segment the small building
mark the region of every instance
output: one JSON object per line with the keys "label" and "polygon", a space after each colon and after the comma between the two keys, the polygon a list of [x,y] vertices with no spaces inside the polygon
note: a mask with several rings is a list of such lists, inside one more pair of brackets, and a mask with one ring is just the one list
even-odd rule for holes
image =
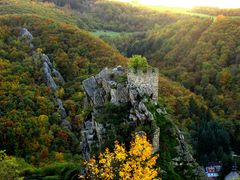
{"label": "small building", "polygon": [[216,163],[215,164],[211,164],[211,165],[205,167],[205,173],[208,178],[214,180],[216,180],[219,176],[221,169],[222,166],[220,165],[222,164]]}
{"label": "small building", "polygon": [[240,176],[237,171],[237,167],[235,163],[232,168],[232,170],[225,178],[225,180],[237,180],[238,179],[239,180],[240,178]]}

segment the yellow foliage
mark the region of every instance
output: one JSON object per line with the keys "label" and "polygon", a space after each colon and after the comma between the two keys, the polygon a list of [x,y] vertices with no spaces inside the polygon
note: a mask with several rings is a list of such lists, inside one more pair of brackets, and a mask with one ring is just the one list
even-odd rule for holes
{"label": "yellow foliage", "polygon": [[[159,171],[155,167],[158,156],[152,156],[152,145],[147,141],[147,137],[142,135],[136,135],[134,139],[131,143],[131,146],[129,152],[126,151],[125,147],[117,142],[115,144],[114,152],[110,152],[108,148],[106,149],[104,153],[100,153],[99,158],[94,157],[85,163],[88,171],[88,178],[95,179],[99,179],[110,180],[115,179],[130,180],[128,179],[135,180],[145,180],[160,179],[157,176]],[[84,179],[83,176],[79,176],[79,178]]]}
{"label": "yellow foliage", "polygon": [[48,122],[48,116],[46,115],[40,115],[38,118],[38,122],[39,120],[40,124],[44,124]]}
{"label": "yellow foliage", "polygon": [[223,70],[220,75],[219,81],[222,86],[226,86],[230,80],[231,78],[231,72],[228,70]]}
{"label": "yellow foliage", "polygon": [[39,48],[36,49],[37,54],[41,54],[43,51],[43,49]]}
{"label": "yellow foliage", "polygon": [[17,80],[18,81],[6,82],[8,81],[0,82],[0,87],[5,89],[8,90],[12,90],[13,91],[19,89],[20,85],[19,86],[19,81]]}
{"label": "yellow foliage", "polygon": [[55,155],[55,160],[59,162],[64,162],[64,154],[60,152],[57,152]]}
{"label": "yellow foliage", "polygon": [[0,70],[4,70],[6,68],[12,64],[7,60],[1,59],[0,57]]}
{"label": "yellow foliage", "polygon": [[58,98],[62,98],[65,92],[64,93],[64,88],[61,87],[61,88],[57,90],[55,94]]}
{"label": "yellow foliage", "polygon": [[224,15],[218,15],[216,18],[217,21],[220,21],[226,18]]}

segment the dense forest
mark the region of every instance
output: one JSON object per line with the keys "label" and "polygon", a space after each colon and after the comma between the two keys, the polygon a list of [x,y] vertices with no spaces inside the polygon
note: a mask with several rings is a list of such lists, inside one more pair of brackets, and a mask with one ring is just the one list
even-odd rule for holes
{"label": "dense forest", "polygon": [[96,3],[96,0],[43,0],[40,2],[51,2],[57,5],[58,6],[62,7],[66,7],[74,9],[83,11],[84,10],[88,9],[95,1]]}
{"label": "dense forest", "polygon": [[[192,148],[192,152],[199,165],[205,166],[212,162],[221,162],[223,169],[221,177],[225,176],[231,170],[233,153],[240,155],[240,136],[239,132],[240,124],[240,32],[239,9],[222,9],[207,7],[195,7],[186,13],[152,9],[125,3],[98,1],[55,0],[33,1],[3,0],[0,4],[0,126],[0,165],[6,169],[13,164],[21,175],[30,178],[51,176],[56,179],[66,179],[78,175],[84,166],[79,147],[82,124],[89,110],[83,107],[85,96],[83,92],[82,81],[99,72],[106,66],[111,67],[118,65],[127,66],[127,57],[137,54],[147,57],[149,65],[159,68],[159,96],[158,101],[168,112],[167,117],[158,117],[158,124],[161,128],[160,145],[162,151],[157,163],[163,170],[160,175],[164,179],[183,179],[183,169],[176,169],[170,162],[175,156],[175,133],[170,134],[174,126],[178,126],[184,133],[186,141]],[[46,54],[54,65],[61,73],[66,82],[57,92],[53,92],[45,83],[43,76],[43,71],[40,67],[33,64],[31,52],[28,46],[19,39],[20,28],[25,27],[33,34],[33,42],[37,52]],[[72,129],[62,128],[60,120],[60,112],[53,98],[60,97],[67,112],[67,120],[72,124]],[[102,117],[102,121],[114,119],[113,112],[120,118],[124,108],[119,109],[115,107],[107,106]],[[13,156],[18,159],[6,159],[2,161],[5,156]]]}
{"label": "dense forest", "polygon": [[[11,16],[7,17],[1,17],[1,82],[1,90],[0,108],[1,116],[1,149],[6,150],[7,155],[13,155],[18,157],[22,157],[27,161],[37,165],[49,161],[64,161],[64,153],[68,159],[74,156],[77,161],[82,158],[78,157],[79,129],[83,116],[83,91],[81,87],[81,81],[90,75],[104,67],[106,63],[112,66],[115,64],[124,64],[127,60],[102,41],[91,36],[87,33],[68,25],[55,23],[50,20],[43,20],[39,17],[35,16]],[[50,88],[45,85],[42,70],[39,66],[33,66],[30,50],[19,38],[19,30],[23,26],[30,29],[34,36],[34,43],[38,51],[42,51],[47,54],[54,64],[60,71],[67,83],[55,95]],[[63,103],[68,113],[67,120],[72,123],[73,130],[63,129],[60,124],[60,113],[54,100],[54,96],[62,97],[65,101]]]}
{"label": "dense forest", "polygon": [[[104,21],[109,21],[116,25],[121,24],[125,26],[126,31],[121,31],[119,35],[112,35],[107,33],[100,35],[103,39],[118,49],[120,52],[129,57],[134,54],[140,54],[147,57],[151,65],[159,68],[161,73],[174,81],[180,82],[184,87],[201,96],[207,101],[207,106],[218,116],[219,120],[231,133],[233,147],[235,152],[238,152],[239,142],[237,140],[238,125],[239,113],[239,84],[239,40],[239,20],[236,14],[231,14],[221,13],[217,11],[219,9],[211,9],[216,13],[197,12],[205,14],[216,15],[215,17],[203,17],[187,16],[183,14],[178,15],[165,12],[160,13],[152,10],[152,13],[156,13],[155,19],[151,14],[143,19],[137,20],[143,23],[140,30],[137,25],[132,22],[132,11],[137,12],[136,16],[142,19],[141,13],[145,14],[145,10],[139,9],[139,12],[132,9],[137,7],[130,7],[123,3],[120,7],[116,4],[99,3],[95,8],[100,9],[95,11],[95,16]],[[118,31],[122,28],[112,26],[114,28],[102,27],[106,30]],[[105,11],[109,12],[110,16],[103,15]],[[225,13],[229,9],[220,9]],[[133,33],[125,33],[131,29]],[[231,13],[238,10],[231,9]],[[209,8],[203,8],[206,12]],[[192,11],[196,11],[193,7]],[[124,16],[124,20],[120,19]]]}
{"label": "dense forest", "polygon": [[[172,80],[180,82],[184,87],[197,94],[203,97],[207,102],[208,107],[212,109],[220,119],[223,124],[228,128],[235,129],[234,132],[237,132],[236,121],[239,117],[239,61],[239,43],[238,39],[239,35],[239,20],[236,18],[224,17],[220,16],[214,20],[210,18],[189,17],[188,19],[180,19],[173,23],[169,23],[165,26],[158,25],[151,29],[142,33],[124,34],[120,36],[111,37],[103,34],[102,38],[117,48],[125,55],[130,56],[133,54],[141,54],[148,58],[151,65],[159,67],[161,72]],[[234,151],[238,151],[238,143],[234,140]],[[238,134],[231,134],[235,138]]]}
{"label": "dense forest", "polygon": [[[161,72],[173,80],[181,82],[185,87],[209,100],[209,106],[216,109],[214,111],[218,114],[224,117],[228,117],[234,119],[239,117],[239,97],[239,87],[239,55],[238,51],[239,45],[238,41],[239,31],[237,27],[239,26],[238,20],[232,19],[227,19],[219,20],[213,23],[209,19],[203,20],[194,18],[191,20],[187,20],[179,21],[172,25],[167,26],[163,28],[157,28],[148,32],[143,36],[136,36],[136,39],[130,39],[129,48],[123,45],[127,52],[124,52],[129,55],[138,53],[147,56],[152,64],[161,67]],[[198,24],[200,26],[194,26],[194,24]]]}
{"label": "dense forest", "polygon": [[225,9],[214,7],[199,7],[195,6],[197,7],[193,7],[191,11],[195,13],[201,13],[211,15],[218,16],[216,15],[232,16],[239,16],[240,14],[240,10],[239,8],[231,9],[233,8],[229,9]]}

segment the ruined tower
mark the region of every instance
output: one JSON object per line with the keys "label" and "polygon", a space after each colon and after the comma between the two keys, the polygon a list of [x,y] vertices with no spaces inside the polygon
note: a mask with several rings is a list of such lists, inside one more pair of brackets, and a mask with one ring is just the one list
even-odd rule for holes
{"label": "ruined tower", "polygon": [[158,86],[159,76],[159,72],[157,68],[149,68],[145,71],[141,69],[136,70],[132,69],[129,69],[127,73],[128,83],[131,84],[135,85],[136,87],[147,86],[151,85],[150,86],[153,92],[153,97],[151,98],[155,101],[157,101],[158,97]]}

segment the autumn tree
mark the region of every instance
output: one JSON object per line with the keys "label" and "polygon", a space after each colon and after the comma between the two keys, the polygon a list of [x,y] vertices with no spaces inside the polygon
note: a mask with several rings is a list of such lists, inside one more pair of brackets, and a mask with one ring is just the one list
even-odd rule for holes
{"label": "autumn tree", "polygon": [[231,78],[231,72],[227,69],[222,70],[219,74],[219,84],[222,86],[226,86],[229,82]]}
{"label": "autumn tree", "polygon": [[224,15],[219,15],[216,17],[216,21],[220,21],[226,18]]}
{"label": "autumn tree", "polygon": [[[106,180],[117,179],[130,180],[128,179],[137,180],[137,179],[148,180],[157,179],[158,174],[159,170],[155,167],[158,156],[157,155],[153,156],[152,153],[153,146],[147,141],[147,137],[144,135],[137,134],[131,143],[129,152],[125,147],[117,142],[115,142],[115,147],[113,153],[107,148],[104,153],[100,153],[99,158],[93,158],[86,162],[87,178],[94,179],[102,179]],[[86,177],[80,176],[80,179],[85,179]]]}

